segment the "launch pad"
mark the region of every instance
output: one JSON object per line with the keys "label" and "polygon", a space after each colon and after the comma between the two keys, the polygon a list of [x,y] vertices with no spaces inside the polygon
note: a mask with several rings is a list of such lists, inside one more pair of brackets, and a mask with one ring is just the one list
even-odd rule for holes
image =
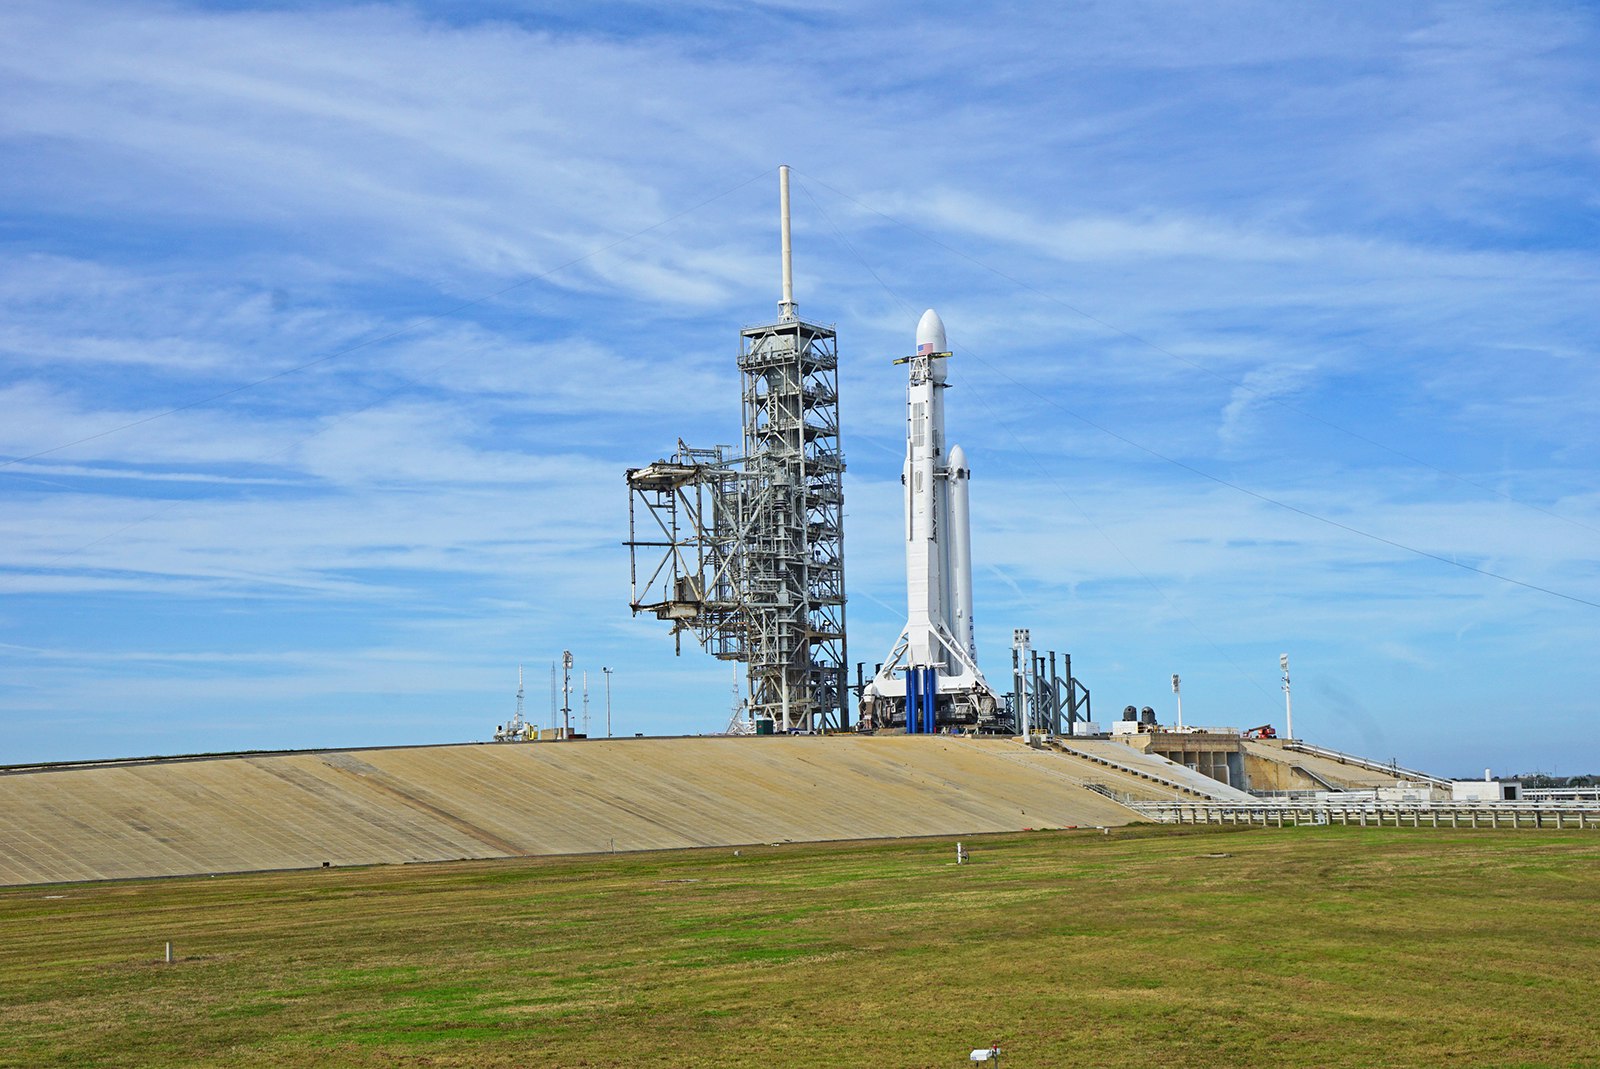
{"label": "launch pad", "polygon": [[908,366],[904,487],[907,621],[884,662],[854,688],[847,687],[843,515],[844,461],[840,441],[837,336],[832,328],[801,320],[794,302],[788,167],[779,168],[782,293],[777,321],[740,330],[742,446],[693,447],[680,439],[674,455],[626,472],[629,494],[630,608],[669,623],[680,654],[685,631],[716,658],[746,663],[748,692],[741,727],[784,733],[847,730],[849,691],[857,691],[860,730],[931,734],[952,731],[1004,734],[1059,729],[1064,709],[1069,733],[1089,695],[1068,673],[1064,681],[1051,672],[1047,697],[1042,663],[1029,650],[1013,651],[1013,689],[1009,702],[989,684],[977,660],[968,490],[971,474],[963,448],[946,444],[944,400],[951,354],[942,320],[929,308],[917,325],[915,354],[894,361]]}

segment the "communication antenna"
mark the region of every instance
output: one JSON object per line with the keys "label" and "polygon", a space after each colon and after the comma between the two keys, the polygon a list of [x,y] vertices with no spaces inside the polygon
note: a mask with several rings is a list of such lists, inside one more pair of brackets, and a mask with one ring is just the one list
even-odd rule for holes
{"label": "communication antenna", "polygon": [[589,687],[586,669],[582,674],[582,721],[583,733],[586,737],[589,733]]}
{"label": "communication antenna", "polygon": [[1284,653],[1280,655],[1280,666],[1282,673],[1282,689],[1285,695],[1286,707],[1286,738],[1290,740],[1294,738],[1292,723],[1292,704],[1288,654]]}
{"label": "communication antenna", "polygon": [[571,700],[571,671],[574,662],[572,652],[563,650],[562,659],[563,676],[562,681],[562,692],[563,702],[561,711],[563,719],[563,738],[570,738]]}
{"label": "communication antenna", "polygon": [[557,724],[557,716],[559,709],[559,678],[556,662],[551,662],[550,671],[550,713],[548,726],[553,732]]}
{"label": "communication antenna", "polygon": [[739,674],[736,665],[731,685],[730,718],[724,735],[747,735],[754,733],[754,725],[748,714],[746,703],[742,700],[739,682]]}
{"label": "communication antenna", "polygon": [[516,695],[515,725],[519,732],[525,723],[524,716],[524,692],[523,667],[519,662],[518,671],[518,687]]}
{"label": "communication antenna", "polygon": [[497,727],[494,737],[497,742],[519,741],[526,740],[530,734],[524,715],[525,709],[524,700],[525,696],[523,666],[519,662],[518,669],[518,685],[516,693],[516,705],[514,717],[504,724]]}
{"label": "communication antenna", "polygon": [[1171,681],[1172,690],[1176,697],[1177,703],[1177,728],[1183,729],[1183,720],[1180,685],[1180,678],[1178,674],[1172,674]]}

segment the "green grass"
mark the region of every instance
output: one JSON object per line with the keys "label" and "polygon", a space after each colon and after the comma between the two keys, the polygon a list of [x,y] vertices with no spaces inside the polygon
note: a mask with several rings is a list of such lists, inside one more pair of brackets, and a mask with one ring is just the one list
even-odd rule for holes
{"label": "green grass", "polygon": [[[490,862],[0,890],[0,1066],[873,1066],[960,1066],[971,1047],[999,1040],[1009,1066],[1581,1066],[1599,1061],[1600,836],[1593,833],[1321,829],[1039,833],[970,839],[973,863],[956,868],[949,842],[809,846]],[[160,962],[168,938],[180,960]]]}

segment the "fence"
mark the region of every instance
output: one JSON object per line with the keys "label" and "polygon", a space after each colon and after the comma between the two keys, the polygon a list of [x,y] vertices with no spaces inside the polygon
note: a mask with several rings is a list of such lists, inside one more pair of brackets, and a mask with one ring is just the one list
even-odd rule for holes
{"label": "fence", "polygon": [[1146,817],[1165,823],[1190,824],[1253,825],[1268,827],[1319,825],[1426,828],[1591,829],[1600,830],[1600,805],[1576,803],[1424,803],[1365,802],[1357,803],[1285,801],[1256,805],[1192,802],[1129,802],[1123,803]]}

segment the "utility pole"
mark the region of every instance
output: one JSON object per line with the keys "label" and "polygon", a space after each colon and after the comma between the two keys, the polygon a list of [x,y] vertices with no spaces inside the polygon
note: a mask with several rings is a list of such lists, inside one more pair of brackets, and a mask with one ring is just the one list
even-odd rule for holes
{"label": "utility pole", "polygon": [[613,669],[609,667],[602,667],[605,681],[606,738],[612,737],[611,714],[611,677],[613,673]]}
{"label": "utility pole", "polygon": [[583,733],[586,738],[589,733],[589,687],[586,669],[582,674],[582,720]]}
{"label": "utility pole", "polygon": [[1280,655],[1280,667],[1282,671],[1282,689],[1285,695],[1286,707],[1286,739],[1292,740],[1294,737],[1292,723],[1292,701],[1288,654],[1284,653]]}
{"label": "utility pole", "polygon": [[1177,728],[1183,729],[1183,719],[1181,699],[1180,678],[1178,674],[1173,674],[1171,678],[1172,682],[1172,688],[1177,700]]}
{"label": "utility pole", "polygon": [[569,651],[563,651],[562,659],[563,675],[562,685],[563,703],[561,712],[563,716],[563,738],[570,738],[571,701],[571,670],[573,666],[573,654]]}

